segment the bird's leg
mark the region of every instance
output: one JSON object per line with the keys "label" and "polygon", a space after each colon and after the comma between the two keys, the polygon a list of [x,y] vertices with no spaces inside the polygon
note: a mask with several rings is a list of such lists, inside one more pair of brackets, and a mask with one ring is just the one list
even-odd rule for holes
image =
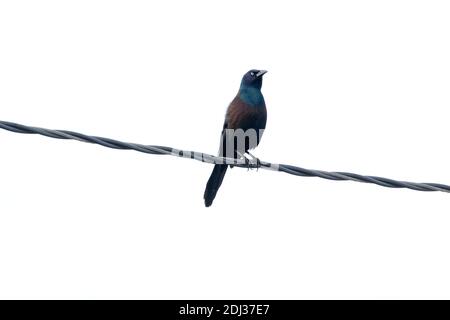
{"label": "bird's leg", "polygon": [[239,156],[244,159],[245,163],[249,172],[250,169],[250,161],[245,155],[238,151],[236,151]]}
{"label": "bird's leg", "polygon": [[255,162],[256,162],[256,166],[257,172],[260,166],[261,168],[261,160],[260,162],[259,158],[256,157],[248,151],[245,153],[252,158],[250,159]]}

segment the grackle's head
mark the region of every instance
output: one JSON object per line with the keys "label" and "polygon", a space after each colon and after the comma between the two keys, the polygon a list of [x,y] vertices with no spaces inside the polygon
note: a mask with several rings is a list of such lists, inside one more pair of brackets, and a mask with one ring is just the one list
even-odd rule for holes
{"label": "grackle's head", "polygon": [[262,85],[262,81],[263,75],[268,72],[266,70],[262,70],[252,69],[245,74],[242,79],[241,86],[250,87],[261,89]]}

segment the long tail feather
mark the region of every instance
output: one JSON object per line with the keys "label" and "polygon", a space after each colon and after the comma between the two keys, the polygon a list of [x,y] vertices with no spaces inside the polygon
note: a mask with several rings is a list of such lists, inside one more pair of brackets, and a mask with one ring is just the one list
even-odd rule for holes
{"label": "long tail feather", "polygon": [[217,192],[221,185],[228,167],[228,165],[216,164],[208,181],[206,187],[204,194],[205,206],[208,207],[211,205],[217,193]]}

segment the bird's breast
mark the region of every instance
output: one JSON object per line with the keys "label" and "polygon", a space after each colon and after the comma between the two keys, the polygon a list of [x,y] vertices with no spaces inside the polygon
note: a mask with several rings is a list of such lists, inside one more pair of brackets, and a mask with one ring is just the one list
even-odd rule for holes
{"label": "bird's breast", "polygon": [[228,108],[226,117],[227,119],[227,128],[232,129],[243,129],[241,130],[255,129],[256,130],[265,129],[267,117],[267,113],[266,108],[264,104],[257,106],[251,106],[242,101],[239,97],[236,97],[231,103]]}

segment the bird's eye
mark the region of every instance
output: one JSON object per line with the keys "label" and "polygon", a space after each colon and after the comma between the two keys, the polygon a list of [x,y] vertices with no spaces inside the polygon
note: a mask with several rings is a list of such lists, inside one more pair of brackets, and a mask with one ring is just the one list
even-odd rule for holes
{"label": "bird's eye", "polygon": [[255,76],[255,73],[253,72],[250,73],[251,76]]}

